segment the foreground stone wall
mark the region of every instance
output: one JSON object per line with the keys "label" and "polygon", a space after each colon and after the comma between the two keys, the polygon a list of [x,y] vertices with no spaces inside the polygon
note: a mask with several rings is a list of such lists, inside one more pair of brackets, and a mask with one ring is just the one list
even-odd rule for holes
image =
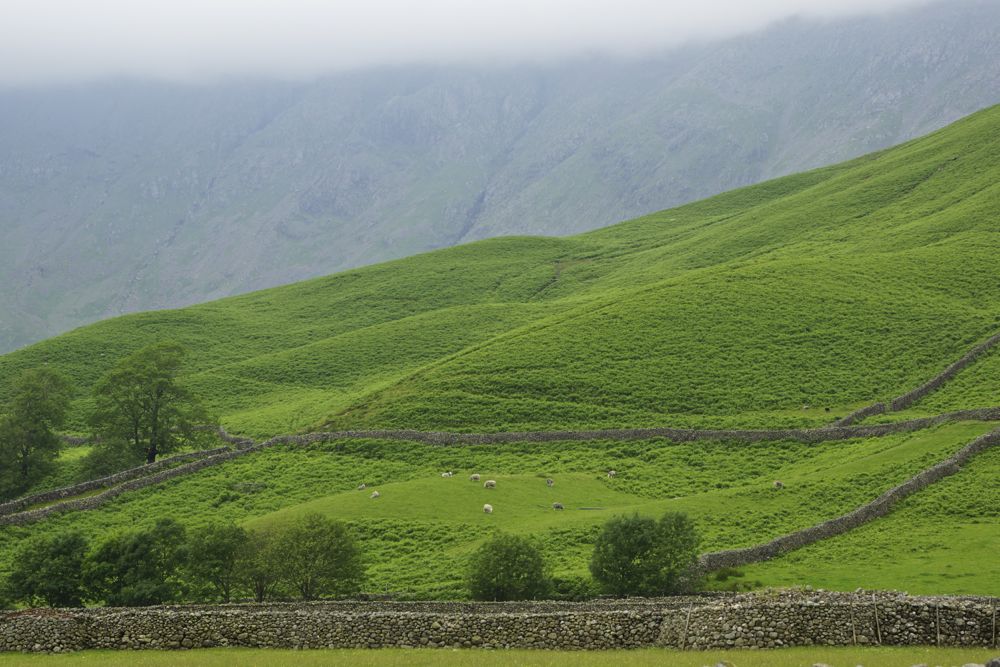
{"label": "foreground stone wall", "polygon": [[37,610],[0,615],[0,651],[62,652],[89,649],[171,649],[228,646],[283,648],[479,647],[487,648],[614,649],[662,646],[682,648],[773,647],[812,645],[920,645],[996,647],[996,598],[917,598],[885,594],[874,595],[825,593],[807,595],[787,592],[774,594],[564,603],[404,603],[372,602],[172,607],[133,609]]}

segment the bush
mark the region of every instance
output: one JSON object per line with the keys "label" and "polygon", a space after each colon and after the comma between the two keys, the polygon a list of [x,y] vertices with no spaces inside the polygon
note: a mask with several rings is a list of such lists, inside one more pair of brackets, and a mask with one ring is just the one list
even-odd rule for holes
{"label": "bush", "polygon": [[214,598],[228,603],[238,579],[237,567],[239,558],[246,549],[249,539],[247,532],[241,527],[234,524],[213,524],[192,532],[188,540],[185,558],[185,570],[189,577],[189,581],[196,589],[197,597],[204,599],[206,589],[212,591]]}
{"label": "bush", "polygon": [[591,577],[565,577],[561,578],[553,578],[551,584],[552,599],[571,601],[584,601],[593,599],[599,596],[601,592],[600,587]]}
{"label": "bush", "polygon": [[691,520],[682,513],[666,513],[659,522],[638,515],[611,518],[605,525],[597,540],[590,565],[592,576],[601,584],[603,591],[616,595],[639,595],[643,596],[672,595],[689,591],[694,587],[699,537]]}
{"label": "bush", "polygon": [[468,583],[471,597],[476,600],[503,601],[537,599],[545,596],[549,588],[549,583],[545,573],[544,562],[540,552],[530,541],[523,537],[501,534],[483,544],[473,555],[470,562]]}
{"label": "bush", "polygon": [[247,540],[237,557],[235,574],[238,581],[249,589],[255,601],[261,604],[272,596],[280,581],[283,573],[283,557],[277,531],[260,529],[247,532]]}
{"label": "bush", "polygon": [[34,606],[40,602],[51,607],[78,607],[83,605],[84,593],[81,572],[88,547],[87,539],[77,531],[33,538],[25,544],[16,557],[9,581],[8,590],[11,599]]}
{"label": "bush", "polygon": [[345,525],[317,513],[311,513],[302,517],[280,531],[278,541],[283,577],[299,594],[306,601],[329,595],[341,596],[359,592],[365,571],[360,550],[351,534]]}
{"label": "bush", "polygon": [[86,559],[83,569],[83,580],[93,599],[105,601],[109,606],[144,606],[176,601],[181,595],[181,586],[176,574],[182,563],[185,529],[171,518],[158,519],[153,528],[114,535],[105,541]]}
{"label": "bush", "polygon": [[145,457],[128,447],[124,441],[106,440],[94,444],[91,450],[83,458],[80,464],[79,482],[104,477],[142,465],[145,461]]}

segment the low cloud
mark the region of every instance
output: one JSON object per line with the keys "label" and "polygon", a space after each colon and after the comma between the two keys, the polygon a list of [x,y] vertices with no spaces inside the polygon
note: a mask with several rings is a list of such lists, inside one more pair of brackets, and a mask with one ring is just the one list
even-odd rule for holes
{"label": "low cloud", "polygon": [[83,81],[118,76],[201,81],[230,76],[261,76],[281,78],[309,78],[329,72],[376,65],[498,61],[508,62],[549,60],[583,53],[640,54],[694,40],[724,37],[753,30],[789,16],[833,17],[887,11],[918,3],[922,0],[602,0],[245,0],[6,0],[0,6],[0,83],[17,85]]}

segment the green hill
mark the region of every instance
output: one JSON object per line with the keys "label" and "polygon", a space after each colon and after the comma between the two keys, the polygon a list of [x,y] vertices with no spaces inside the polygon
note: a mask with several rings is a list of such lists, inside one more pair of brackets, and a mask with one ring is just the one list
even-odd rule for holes
{"label": "green hill", "polygon": [[[993,107],[922,139],[847,163],[762,184],[569,239],[511,238],[486,241],[182,310],[147,313],[105,321],[0,357],[0,402],[17,370],[46,362],[68,372],[82,390],[74,411],[77,428],[87,404],[84,391],[121,355],[162,337],[178,340],[191,350],[185,381],[207,398],[230,431],[259,436],[315,428],[397,428],[471,431],[639,426],[746,427],[825,424],[859,406],[893,397],[927,380],[1000,327],[1000,287],[995,261],[1000,247],[1000,107]],[[0,565],[26,535],[77,525],[97,536],[166,513],[193,525],[218,517],[256,524],[314,508],[352,521],[373,554],[372,585],[423,597],[460,594],[462,559],[491,531],[499,528],[537,535],[560,577],[584,573],[588,547],[600,522],[615,512],[683,509],[696,517],[709,550],[751,545],[851,510],[949,455],[992,426],[958,422],[905,435],[817,444],[769,443],[571,442],[437,448],[414,443],[371,440],[272,449],[118,498],[95,512],[59,515],[28,527],[0,529]],[[748,569],[748,579],[764,583],[812,583],[834,588],[900,586],[915,592],[999,593],[1000,572],[987,556],[1000,550],[994,484],[1000,462],[993,449],[953,477],[905,501],[892,516],[830,541]],[[1000,391],[993,351],[906,414],[997,405]],[[471,472],[493,475],[501,483],[492,495],[463,478]],[[354,490],[361,481],[384,491],[377,502]],[[771,490],[773,479],[785,481],[787,494]],[[602,474],[611,466],[622,472],[614,481]],[[482,515],[482,502],[493,502],[495,514]],[[439,478],[449,468],[462,473],[454,479]],[[563,502],[568,510],[556,514],[550,502]]]}
{"label": "green hill", "polygon": [[263,436],[327,423],[340,427],[385,426],[466,430],[602,426],[820,423],[855,406],[900,393],[928,378],[972,345],[1000,328],[1000,285],[996,282],[997,212],[1000,208],[1000,108],[989,109],[918,141],[841,165],[766,183],[580,236],[562,239],[512,238],[486,241],[190,308],[128,316],[86,327],[0,358],[0,398],[16,369],[45,362],[67,370],[83,391],[119,356],[159,338],[177,339],[192,351],[187,380],[207,397],[230,430]]}

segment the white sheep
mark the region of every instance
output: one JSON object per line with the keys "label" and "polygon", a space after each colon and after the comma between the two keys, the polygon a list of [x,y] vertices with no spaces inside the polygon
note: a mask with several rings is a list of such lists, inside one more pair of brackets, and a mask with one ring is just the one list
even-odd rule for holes
{"label": "white sheep", "polygon": [[371,493],[370,498],[375,499],[380,497],[380,495],[379,491],[376,490]]}
{"label": "white sheep", "polygon": [[612,469],[607,472],[607,477],[610,478],[615,478],[617,473],[616,472],[616,471]]}
{"label": "white sheep", "polygon": [[493,510],[493,509],[492,505],[488,504],[484,504],[483,509],[484,513],[488,514],[492,514]]}
{"label": "white sheep", "polygon": [[551,488],[552,487],[554,486],[554,481],[552,478],[548,478],[544,481],[546,481],[546,485]]}
{"label": "white sheep", "polygon": [[784,483],[779,480],[775,480],[773,483],[773,488],[776,490],[780,490],[784,488]]}
{"label": "white sheep", "polygon": [[441,477],[444,478],[448,478],[452,477],[454,473],[450,471],[446,472],[441,473]]}
{"label": "white sheep", "polygon": [[494,480],[488,480],[484,482],[484,488],[488,489],[492,489],[496,488],[496,481]]}
{"label": "white sheep", "polygon": [[359,490],[364,490],[366,489],[366,485],[365,483],[361,483],[357,488]]}
{"label": "white sheep", "polygon": [[473,474],[471,475],[470,476],[470,481],[476,482],[480,481],[481,477],[480,474]]}
{"label": "white sheep", "polygon": [[552,506],[554,510],[563,510],[565,506],[561,503],[555,502]]}

